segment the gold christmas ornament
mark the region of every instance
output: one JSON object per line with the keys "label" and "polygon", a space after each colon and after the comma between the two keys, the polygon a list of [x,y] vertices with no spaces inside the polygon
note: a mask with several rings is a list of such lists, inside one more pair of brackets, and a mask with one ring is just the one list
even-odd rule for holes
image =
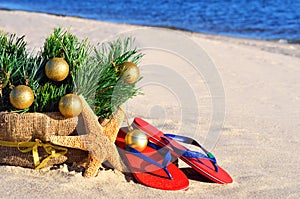
{"label": "gold christmas ornament", "polygon": [[16,86],[10,93],[9,98],[10,102],[13,106],[14,107],[18,109],[25,109],[30,107],[34,101],[34,94],[31,88],[25,85],[18,85],[20,86]]}
{"label": "gold christmas ornament", "polygon": [[68,63],[62,58],[56,57],[51,59],[46,63],[45,68],[45,73],[48,78],[53,81],[60,82],[58,81],[62,81],[68,76],[69,72],[69,67]]}
{"label": "gold christmas ornament", "polygon": [[67,94],[60,99],[59,104],[59,110],[61,114],[67,118],[69,118],[77,116],[82,112],[82,103],[80,97],[75,94]]}
{"label": "gold christmas ornament", "polygon": [[148,143],[148,139],[146,134],[140,130],[135,129],[126,134],[125,139],[125,144],[141,152],[142,151],[146,148]]}
{"label": "gold christmas ornament", "polygon": [[125,83],[129,84],[133,84],[137,82],[138,81],[140,77],[140,73],[139,69],[135,63],[131,62],[126,62],[121,65],[122,70],[124,71],[122,75],[122,79],[123,79]]}

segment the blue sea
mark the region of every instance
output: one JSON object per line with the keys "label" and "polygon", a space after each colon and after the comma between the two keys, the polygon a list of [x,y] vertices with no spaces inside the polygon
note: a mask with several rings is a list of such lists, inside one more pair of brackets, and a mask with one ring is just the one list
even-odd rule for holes
{"label": "blue sea", "polygon": [[79,17],[118,23],[124,23],[142,25],[166,27],[196,32],[257,39],[272,40],[286,40],[290,42],[300,42],[300,0],[145,0],[141,1],[135,0],[120,1],[104,0],[54,0],[50,1],[46,0],[0,0],[0,8],[5,9],[19,10],[48,13],[59,15],[75,16]]}

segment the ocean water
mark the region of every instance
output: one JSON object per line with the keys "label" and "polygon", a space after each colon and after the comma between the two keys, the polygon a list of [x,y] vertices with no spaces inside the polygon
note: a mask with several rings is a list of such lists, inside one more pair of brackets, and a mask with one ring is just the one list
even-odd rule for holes
{"label": "ocean water", "polygon": [[300,42],[300,0],[154,0],[144,0],[140,1],[136,0],[119,1],[105,0],[54,0],[50,1],[46,0],[0,0],[0,8],[48,13],[60,15],[75,16],[92,19],[118,23],[125,23],[141,25],[160,26],[197,32],[223,35],[239,37],[272,40],[277,40],[281,39],[296,42]]}

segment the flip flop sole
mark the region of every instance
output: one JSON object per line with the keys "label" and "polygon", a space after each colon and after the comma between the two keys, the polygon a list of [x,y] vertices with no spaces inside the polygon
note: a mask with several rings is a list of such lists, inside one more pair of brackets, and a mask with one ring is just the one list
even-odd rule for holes
{"label": "flip flop sole", "polygon": [[150,141],[162,147],[166,147],[171,151],[172,155],[181,159],[185,162],[195,170],[202,175],[214,182],[222,184],[232,183],[232,179],[230,175],[222,168],[218,165],[218,172],[216,172],[213,164],[208,160],[203,158],[199,158],[200,162],[195,159],[185,157],[180,154],[175,153],[175,152],[170,145],[163,140],[162,137],[166,139],[174,146],[182,150],[186,150],[188,149],[180,144],[180,143],[165,136],[164,133],[159,130],[150,124],[140,118],[135,118],[132,125],[134,128],[138,128],[146,133]]}
{"label": "flip flop sole", "polygon": [[[119,132],[115,143],[119,149],[122,156],[126,161],[133,175],[138,182],[149,187],[165,190],[187,190],[189,186],[189,181],[185,174],[177,167],[173,164],[169,163],[167,167],[168,171],[172,174],[172,179],[170,179],[164,170],[140,158],[128,151],[124,149],[125,145],[125,137],[127,132],[125,128],[121,128]],[[159,163],[162,164],[163,156],[156,150],[148,146],[141,152],[145,155],[150,158]]]}

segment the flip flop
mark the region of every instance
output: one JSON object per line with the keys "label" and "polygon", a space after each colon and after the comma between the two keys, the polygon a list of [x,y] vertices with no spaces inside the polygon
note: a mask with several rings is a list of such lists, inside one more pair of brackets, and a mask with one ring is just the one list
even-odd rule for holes
{"label": "flip flop", "polygon": [[[200,174],[204,176],[212,181],[217,183],[224,184],[230,183],[233,181],[230,175],[222,168],[218,165],[216,160],[214,156],[200,145],[198,142],[189,137],[181,136],[170,134],[165,134],[147,122],[140,118],[135,118],[131,127],[139,129],[145,132],[149,140],[158,145],[162,147],[166,148],[170,150],[173,156],[178,157],[190,166],[196,171]],[[196,151],[192,151],[183,146],[178,142],[182,142],[186,144],[191,144],[196,146],[203,150],[206,154],[206,155]]]}
{"label": "flip flop", "polygon": [[[140,183],[149,187],[165,190],[187,190],[189,186],[189,182],[186,176],[180,169],[170,162],[171,158],[171,155],[169,151],[158,146],[148,141],[148,146],[141,152],[138,151],[130,147],[125,144],[125,137],[127,132],[128,132],[126,128],[121,128],[117,136],[115,144],[116,144],[122,157],[126,160],[127,165],[132,173],[135,179]],[[161,155],[161,152],[166,153]]]}

